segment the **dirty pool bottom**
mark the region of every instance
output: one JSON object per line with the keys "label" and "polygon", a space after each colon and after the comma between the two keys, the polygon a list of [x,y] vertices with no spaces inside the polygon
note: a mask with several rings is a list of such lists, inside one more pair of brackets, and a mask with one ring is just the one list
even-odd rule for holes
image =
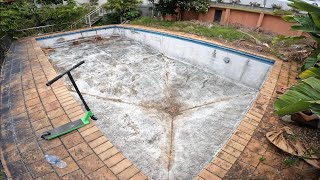
{"label": "dirty pool bottom", "polygon": [[[53,64],[61,71],[85,59],[85,64],[73,72],[76,82],[92,110],[99,119],[96,123],[117,148],[123,152],[125,156],[139,167],[145,174],[153,179],[192,179],[212,158],[227,140],[257,94],[256,90],[237,84],[214,74],[176,60],[171,59],[153,49],[140,43],[126,38],[118,37],[96,42],[88,42],[75,46],[57,47],[54,52],[50,53],[49,57]],[[64,82],[70,83],[66,78]]]}

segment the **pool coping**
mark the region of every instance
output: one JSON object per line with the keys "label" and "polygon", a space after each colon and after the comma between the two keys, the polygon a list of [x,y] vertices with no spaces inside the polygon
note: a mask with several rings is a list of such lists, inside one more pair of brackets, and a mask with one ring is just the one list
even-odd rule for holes
{"label": "pool coping", "polygon": [[[224,48],[240,51],[259,57],[273,60],[274,62],[273,66],[259,92],[257,97],[244,117],[240,122],[239,125],[231,136],[227,143],[222,146],[223,147],[217,154],[213,155],[213,158],[208,165],[201,170],[195,179],[219,179],[224,178],[225,174],[232,166],[240,155],[238,154],[243,151],[250,140],[255,129],[256,129],[264,114],[275,89],[282,65],[282,61],[273,56],[270,57],[238,48],[227,46],[216,41],[211,40],[195,35],[184,33],[166,30],[147,27],[134,25],[113,25],[111,26],[106,26],[82,29],[68,32],[66,33],[77,33],[80,31],[90,31],[98,29],[102,29],[108,27],[114,27],[137,28],[150,31],[164,33],[203,42],[216,44]],[[48,57],[45,56],[36,40],[54,35],[62,35],[67,32],[62,32],[49,35],[46,35],[23,39],[27,41],[31,40],[37,52],[41,54],[41,58],[45,61],[49,62]],[[88,135],[90,129],[98,129],[95,125],[90,125],[79,130],[81,136]],[[56,74],[52,66],[50,69],[50,74],[48,74],[47,78],[52,77]],[[67,88],[63,85],[60,85],[62,89]],[[6,166],[5,160],[3,165]],[[3,161],[2,154],[1,154],[1,158]],[[94,152],[96,150],[92,148]],[[126,171],[126,168],[122,169]],[[141,173],[140,169],[138,173]],[[56,93],[54,89],[54,93]]]}

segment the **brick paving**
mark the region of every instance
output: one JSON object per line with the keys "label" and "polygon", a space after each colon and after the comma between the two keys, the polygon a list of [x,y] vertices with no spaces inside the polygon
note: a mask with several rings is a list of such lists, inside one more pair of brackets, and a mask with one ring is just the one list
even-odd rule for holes
{"label": "brick paving", "polygon": [[[82,116],[84,112],[81,106],[72,96],[61,80],[49,87],[45,86],[46,82],[57,75],[51,64],[33,37],[13,43],[11,48],[6,58],[1,76],[1,158],[6,172],[10,179],[135,179],[148,179],[138,167],[131,163],[93,123],[73,132],[50,141],[42,140],[39,136],[44,132],[58,126],[77,119]],[[292,167],[282,168],[284,153],[273,146],[265,137],[265,133],[283,125],[278,120],[277,116],[273,114],[272,104],[276,96],[275,89],[289,86],[295,83],[295,77],[298,73],[298,64],[294,62],[285,62],[275,59],[275,63],[257,98],[229,140],[219,152],[214,156],[212,160],[195,178],[200,180],[209,179],[288,179],[298,172],[305,172],[303,177],[307,179],[317,179],[317,173],[307,164],[302,162]],[[44,159],[44,154],[56,154],[69,164],[66,168],[60,169],[50,165]],[[159,30],[161,31],[208,41],[198,37],[181,33]],[[153,30],[157,29],[147,28]]]}
{"label": "brick paving", "polygon": [[[5,60],[1,76],[1,160],[3,163],[7,174],[10,179],[80,179],[123,179],[142,180],[147,178],[140,170],[140,169],[130,162],[100,131],[93,123],[73,132],[50,141],[42,140],[39,136],[44,132],[53,128],[77,119],[83,116],[84,112],[81,106],[71,95],[61,80],[50,87],[46,87],[45,83],[57,75],[50,62],[34,39],[25,39],[13,44]],[[44,154],[54,154],[60,157],[68,164],[66,168],[60,169],[47,163],[44,158]]]}

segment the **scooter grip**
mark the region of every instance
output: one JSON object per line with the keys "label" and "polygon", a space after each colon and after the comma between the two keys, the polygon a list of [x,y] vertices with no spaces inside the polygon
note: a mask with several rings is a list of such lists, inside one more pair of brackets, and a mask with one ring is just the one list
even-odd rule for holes
{"label": "scooter grip", "polygon": [[47,86],[49,86],[58,80],[66,74],[70,72],[72,70],[78,67],[84,63],[86,62],[84,61],[82,61],[80,62],[71,68],[57,76],[51,80],[46,83]]}

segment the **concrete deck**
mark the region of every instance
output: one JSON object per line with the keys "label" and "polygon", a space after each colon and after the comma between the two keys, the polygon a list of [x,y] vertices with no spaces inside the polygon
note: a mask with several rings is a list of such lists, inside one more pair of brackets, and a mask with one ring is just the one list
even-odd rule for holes
{"label": "concrete deck", "polygon": [[[90,125],[51,141],[44,141],[38,137],[44,131],[79,118],[84,112],[81,106],[73,97],[61,80],[51,87],[46,87],[45,82],[57,75],[54,69],[34,39],[30,38],[14,43],[5,61],[1,76],[1,160],[10,179],[148,179],[138,167],[130,162],[98,128],[92,122]],[[266,179],[289,179],[296,173],[311,167],[303,162],[298,166],[279,169],[283,153],[276,148],[266,140],[265,133],[276,128],[283,126],[272,112],[272,103],[276,95],[274,90],[278,87],[285,87],[295,82],[294,78],[297,74],[298,64],[291,62],[284,62],[276,60],[275,64],[267,80],[263,86],[255,102],[231,137],[221,150],[205,168],[200,171],[196,179],[246,179],[254,177],[262,177]],[[58,169],[45,162],[44,157],[46,153],[59,155],[69,164],[65,169]],[[315,179],[317,175],[314,171],[308,171],[306,177],[310,179]],[[175,33],[182,35],[200,39],[201,38],[185,34]],[[259,160],[261,156],[267,157],[264,162]]]}

